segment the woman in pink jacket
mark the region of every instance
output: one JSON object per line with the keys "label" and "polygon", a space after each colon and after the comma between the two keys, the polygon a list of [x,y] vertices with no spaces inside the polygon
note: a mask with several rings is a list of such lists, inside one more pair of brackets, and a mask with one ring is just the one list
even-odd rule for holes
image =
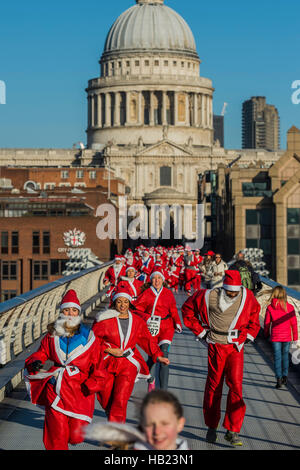
{"label": "woman in pink jacket", "polygon": [[297,320],[294,308],[292,305],[287,302],[287,295],[285,289],[281,286],[276,286],[272,291],[270,299],[271,302],[267,308],[264,323],[264,333],[266,337],[270,337],[273,346],[275,374],[277,379],[276,388],[280,388],[287,383],[287,379],[289,362],[289,351],[291,341],[298,341],[298,335]]}

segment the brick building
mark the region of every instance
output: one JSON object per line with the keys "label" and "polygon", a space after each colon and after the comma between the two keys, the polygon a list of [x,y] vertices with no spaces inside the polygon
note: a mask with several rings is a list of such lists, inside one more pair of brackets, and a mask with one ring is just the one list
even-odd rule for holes
{"label": "brick building", "polygon": [[101,219],[97,215],[97,209],[100,204],[113,203],[117,214],[117,197],[125,193],[124,182],[112,174],[108,177],[108,172],[102,168],[85,169],[75,168],[2,168],[0,170],[0,290],[1,302],[62,277],[68,259],[67,252],[68,248],[64,242],[63,234],[75,228],[86,235],[86,241],[83,248],[88,248],[103,262],[108,261],[117,252],[122,252],[122,244],[120,240],[100,240],[97,235],[97,225]]}

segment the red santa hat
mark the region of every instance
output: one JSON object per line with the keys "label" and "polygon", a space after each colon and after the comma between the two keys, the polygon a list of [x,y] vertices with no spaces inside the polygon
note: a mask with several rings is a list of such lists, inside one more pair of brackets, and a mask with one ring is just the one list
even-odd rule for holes
{"label": "red santa hat", "polygon": [[165,278],[165,277],[162,270],[160,266],[155,265],[152,272],[150,276],[150,280],[152,280],[155,275],[160,275],[162,278],[164,282]]}
{"label": "red santa hat", "polygon": [[120,297],[124,297],[128,299],[131,303],[132,299],[132,297],[129,291],[126,286],[122,285],[118,287],[114,293],[113,296],[112,300],[114,301],[118,298]]}
{"label": "red santa hat", "polygon": [[226,270],[225,272],[225,276],[223,282],[223,288],[226,290],[231,291],[235,291],[235,292],[240,290],[242,286],[241,277],[239,271],[235,270]]}
{"label": "red santa hat", "polygon": [[132,265],[128,265],[126,269],[126,274],[128,270],[131,269],[135,271],[136,272],[137,272],[136,268]]}
{"label": "red santa hat", "polygon": [[70,290],[66,292],[66,293],[63,297],[61,302],[60,309],[62,310],[66,308],[70,308],[73,307],[77,308],[81,313],[81,306],[76,293],[75,290]]}
{"label": "red santa hat", "polygon": [[214,252],[210,250],[211,251],[209,251],[203,255],[205,256],[209,255],[213,257],[215,254]]}

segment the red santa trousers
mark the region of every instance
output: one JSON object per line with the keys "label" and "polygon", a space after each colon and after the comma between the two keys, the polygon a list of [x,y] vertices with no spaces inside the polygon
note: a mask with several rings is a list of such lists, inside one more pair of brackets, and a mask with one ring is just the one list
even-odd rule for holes
{"label": "red santa trousers", "polygon": [[199,290],[201,287],[201,274],[199,273],[198,272],[196,276],[194,279],[193,278],[192,285],[194,289],[194,291]]}
{"label": "red santa trousers", "polygon": [[185,269],[185,286],[184,290],[188,293],[191,292],[193,286],[195,290],[195,286],[197,283],[197,271],[195,270],[189,269]]}
{"label": "red santa trousers", "polygon": [[84,437],[83,428],[90,423],[89,422],[68,416],[48,406],[45,409],[45,415],[43,440],[46,450],[68,450],[68,444],[76,445],[84,441]]}
{"label": "red santa trousers", "polygon": [[126,423],[127,405],[133,390],[137,373],[137,369],[135,365],[130,362],[125,358],[113,358],[113,366],[107,368],[108,378],[106,382],[105,390],[101,391],[97,396],[99,403],[105,411],[110,422],[115,422]]}
{"label": "red santa trousers", "polygon": [[216,429],[220,420],[221,412],[221,407],[222,391],[224,378],[229,389],[227,400],[225,417],[223,424],[224,428],[230,431],[239,433],[242,426],[246,410],[246,406],[243,400],[242,395],[243,368],[244,364],[244,353],[243,349],[239,352],[234,344],[209,344],[208,349],[208,374],[205,388],[203,408],[205,424],[210,428]]}

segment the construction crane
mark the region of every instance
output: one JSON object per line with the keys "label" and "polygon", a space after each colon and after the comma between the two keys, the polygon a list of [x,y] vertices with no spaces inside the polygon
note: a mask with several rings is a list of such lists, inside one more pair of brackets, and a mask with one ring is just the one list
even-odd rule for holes
{"label": "construction crane", "polygon": [[224,116],[226,111],[226,107],[228,106],[228,103],[225,102],[223,106],[223,108],[221,114],[223,116]]}

